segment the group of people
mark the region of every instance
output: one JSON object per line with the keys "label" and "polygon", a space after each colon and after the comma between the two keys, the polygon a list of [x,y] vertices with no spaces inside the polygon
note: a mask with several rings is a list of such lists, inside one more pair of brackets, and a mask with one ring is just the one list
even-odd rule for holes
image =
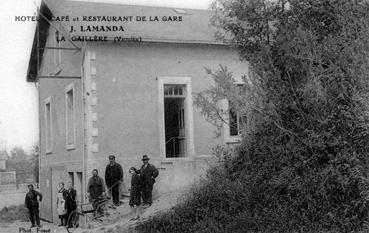
{"label": "group of people", "polygon": [[129,204],[134,210],[134,216],[131,220],[135,220],[139,218],[137,211],[138,208],[141,204],[141,198],[142,196],[143,203],[142,208],[146,208],[152,205],[152,193],[153,187],[155,180],[159,174],[158,169],[153,165],[149,163],[149,158],[147,155],[143,155],[142,160],[143,164],[139,170],[134,167],[130,168],[129,172],[132,176],[131,181],[130,200]]}
{"label": "group of people", "polygon": [[[142,207],[145,208],[149,207],[152,203],[152,191],[155,180],[159,174],[158,168],[148,162],[150,158],[146,155],[143,155],[142,160],[143,164],[139,170],[134,167],[129,168],[129,172],[131,175],[131,181],[130,200],[129,204],[134,210],[134,219],[138,219],[137,209],[141,204],[141,198],[143,203]],[[115,155],[109,155],[109,163],[106,167],[105,172],[105,179],[106,185],[109,195],[116,206],[120,206],[120,185],[123,181],[123,171],[121,165],[115,161]],[[98,169],[93,169],[91,178],[89,179],[87,187],[87,195],[91,203],[95,203],[95,201],[106,193],[104,180],[98,175]]]}
{"label": "group of people", "polygon": [[70,180],[67,184],[67,188],[64,187],[64,183],[62,182],[59,183],[59,188],[60,188],[57,195],[57,211],[61,222],[59,226],[67,226],[67,222],[70,215],[77,207],[76,198],[77,191],[73,188],[73,184]]}
{"label": "group of people", "polygon": [[[131,185],[129,205],[133,208],[134,215],[133,220],[140,218],[137,211],[142,202],[143,209],[152,205],[152,192],[155,180],[159,174],[158,169],[153,165],[149,163],[150,158],[146,155],[142,155],[142,161],[143,163],[140,169],[132,167],[128,170],[131,175]],[[106,191],[108,191],[108,195],[116,206],[120,206],[120,185],[123,181],[123,170],[121,165],[115,161],[115,155],[109,155],[109,163],[106,167],[105,172],[105,180],[99,176],[97,168],[92,170],[92,176],[89,180],[87,186],[87,195],[89,202],[94,204],[96,200],[106,195]],[[73,186],[72,182],[68,182],[66,189],[64,183],[60,182],[56,200],[57,210],[60,220],[60,226],[67,226],[69,216],[77,207],[76,197],[77,193]],[[42,198],[42,194],[35,190],[32,184],[28,185],[29,191],[26,195],[25,201],[25,205],[28,210],[32,226],[32,227],[39,226],[40,228],[39,205],[39,201],[41,202]]]}

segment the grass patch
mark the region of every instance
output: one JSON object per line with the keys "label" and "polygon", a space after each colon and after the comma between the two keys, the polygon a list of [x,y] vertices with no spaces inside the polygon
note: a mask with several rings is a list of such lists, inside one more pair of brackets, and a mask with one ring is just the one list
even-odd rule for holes
{"label": "grass patch", "polygon": [[8,207],[4,207],[0,212],[0,223],[11,223],[15,221],[28,221],[28,213],[26,209],[25,208],[24,204],[20,204],[22,205],[13,205]]}

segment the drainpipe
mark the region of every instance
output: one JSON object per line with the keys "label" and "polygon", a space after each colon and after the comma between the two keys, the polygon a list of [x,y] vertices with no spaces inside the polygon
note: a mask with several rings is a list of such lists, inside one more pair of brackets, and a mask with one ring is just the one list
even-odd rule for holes
{"label": "drainpipe", "polygon": [[82,195],[81,194],[82,200],[81,199],[82,203],[84,201],[86,197],[85,198],[86,174],[86,146],[87,146],[85,134],[86,126],[86,109],[85,102],[86,104],[85,95],[85,87],[84,89],[85,81],[85,74],[84,70],[85,58],[86,44],[85,41],[82,47],[82,53],[81,58],[82,62],[81,69],[81,87],[82,107],[82,139],[83,143],[82,148],[82,185],[81,189]]}
{"label": "drainpipe", "polygon": [[38,81],[34,83],[37,90],[38,102],[38,121],[38,131],[39,136],[38,145],[38,160],[39,164],[38,165],[39,169],[38,170],[38,184],[39,190],[41,185],[40,186],[41,169],[41,126],[40,109],[40,95],[39,84],[40,86],[39,81]]}

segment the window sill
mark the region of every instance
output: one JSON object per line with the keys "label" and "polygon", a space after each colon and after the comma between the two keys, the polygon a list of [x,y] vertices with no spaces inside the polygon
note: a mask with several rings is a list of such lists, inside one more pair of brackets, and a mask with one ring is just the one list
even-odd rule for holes
{"label": "window sill", "polygon": [[241,143],[241,136],[230,136],[226,138],[225,143],[228,144],[237,144]]}
{"label": "window sill", "polygon": [[69,150],[74,150],[75,149],[75,145],[73,144],[68,144],[70,145],[66,145],[66,149]]}
{"label": "window sill", "polygon": [[187,157],[166,157],[165,156],[164,161],[169,161],[167,162],[174,161],[180,161],[187,160],[191,160],[194,158],[190,157],[186,156]]}

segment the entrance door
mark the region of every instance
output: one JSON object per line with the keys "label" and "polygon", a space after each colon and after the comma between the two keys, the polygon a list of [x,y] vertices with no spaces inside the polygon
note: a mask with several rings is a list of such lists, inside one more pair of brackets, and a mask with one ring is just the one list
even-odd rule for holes
{"label": "entrance door", "polygon": [[182,157],[186,156],[186,140],[185,117],[185,85],[164,85],[164,103],[165,125],[165,142],[166,156],[167,158],[178,157]]}

